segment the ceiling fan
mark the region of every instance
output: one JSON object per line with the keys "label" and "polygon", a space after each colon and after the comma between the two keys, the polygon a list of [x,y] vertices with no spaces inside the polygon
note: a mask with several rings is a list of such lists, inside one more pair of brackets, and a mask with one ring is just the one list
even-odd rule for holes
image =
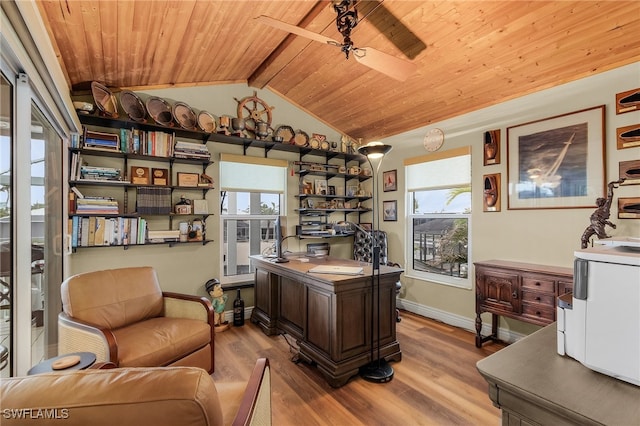
{"label": "ceiling fan", "polygon": [[357,11],[353,5],[357,2],[354,0],[333,0],[333,7],[337,14],[336,23],[338,30],[343,37],[344,42],[340,43],[330,38],[294,25],[289,24],[264,15],[255,18],[258,22],[316,41],[338,47],[344,52],[347,60],[351,52],[357,62],[397,80],[404,81],[416,71],[417,67],[414,63],[393,56],[369,47],[355,47],[351,37],[351,32],[358,23]]}

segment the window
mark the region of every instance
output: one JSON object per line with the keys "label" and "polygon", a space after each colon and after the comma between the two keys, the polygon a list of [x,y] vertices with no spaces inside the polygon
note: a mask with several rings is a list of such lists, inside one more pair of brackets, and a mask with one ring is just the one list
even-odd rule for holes
{"label": "window", "polygon": [[468,275],[471,249],[471,169],[469,148],[462,148],[405,160],[405,169],[407,184],[407,198],[409,214],[407,225],[407,250],[409,262],[406,274],[412,277],[464,288],[471,288],[471,281]]}
{"label": "window", "polygon": [[285,213],[284,198],[286,186],[286,161],[222,154],[220,163],[222,247],[222,284],[252,280],[254,271],[250,266],[249,256],[269,252],[275,244],[274,236],[275,232],[274,224],[277,217]]}

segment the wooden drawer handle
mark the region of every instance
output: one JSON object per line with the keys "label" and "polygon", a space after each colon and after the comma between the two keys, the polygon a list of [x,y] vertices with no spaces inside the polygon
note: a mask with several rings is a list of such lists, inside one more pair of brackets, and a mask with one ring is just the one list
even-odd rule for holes
{"label": "wooden drawer handle", "polygon": [[536,297],[535,298],[536,301],[540,301],[542,299],[538,296]]}
{"label": "wooden drawer handle", "polygon": [[518,297],[517,291],[516,293],[515,290],[512,294],[512,298],[515,299],[519,298]]}
{"label": "wooden drawer handle", "polygon": [[536,286],[540,286],[541,284],[538,280],[535,284]]}

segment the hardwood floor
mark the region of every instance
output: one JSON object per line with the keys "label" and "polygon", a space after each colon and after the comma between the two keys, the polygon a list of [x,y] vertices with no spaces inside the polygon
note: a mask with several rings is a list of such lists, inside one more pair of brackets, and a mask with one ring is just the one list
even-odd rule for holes
{"label": "hardwood floor", "polygon": [[488,385],[476,370],[476,362],[505,346],[501,344],[488,342],[480,349],[475,347],[473,333],[406,312],[402,312],[402,321],[397,324],[397,333],[403,355],[402,362],[390,362],[395,371],[394,379],[384,384],[370,383],[355,375],[345,386],[335,389],[329,386],[315,367],[302,362],[294,364],[295,343],[290,336],[267,336],[255,325],[247,321],[243,327],[232,327],[216,336],[216,368],[213,378],[217,381],[245,381],[249,376],[257,357],[266,357],[270,360],[272,376],[272,417],[274,426],[293,425],[307,426],[318,425],[404,425],[500,425],[500,410],[493,406],[487,394]]}

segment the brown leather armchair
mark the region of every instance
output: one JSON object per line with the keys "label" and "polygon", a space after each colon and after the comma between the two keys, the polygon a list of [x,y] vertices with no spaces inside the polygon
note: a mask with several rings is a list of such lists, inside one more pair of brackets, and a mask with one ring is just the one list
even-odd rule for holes
{"label": "brown leather armchair", "polygon": [[217,383],[203,369],[190,367],[142,367],[103,369],[92,369],[68,372],[57,372],[2,379],[0,383],[1,417],[3,425],[35,425],[57,423],[67,426],[104,425],[132,426],[147,425],[161,426],[222,425],[271,425],[271,390],[269,361],[265,357],[257,360],[249,382]]}
{"label": "brown leather armchair", "polygon": [[161,291],[155,270],[150,267],[133,267],[84,273],[70,277],[62,283],[61,290],[63,312],[59,314],[58,323],[59,336],[58,353],[63,354],[82,351],[95,353],[98,362],[111,362],[120,367],[187,366],[200,367],[210,373],[214,372],[214,331],[213,308],[210,301],[206,298]]}

